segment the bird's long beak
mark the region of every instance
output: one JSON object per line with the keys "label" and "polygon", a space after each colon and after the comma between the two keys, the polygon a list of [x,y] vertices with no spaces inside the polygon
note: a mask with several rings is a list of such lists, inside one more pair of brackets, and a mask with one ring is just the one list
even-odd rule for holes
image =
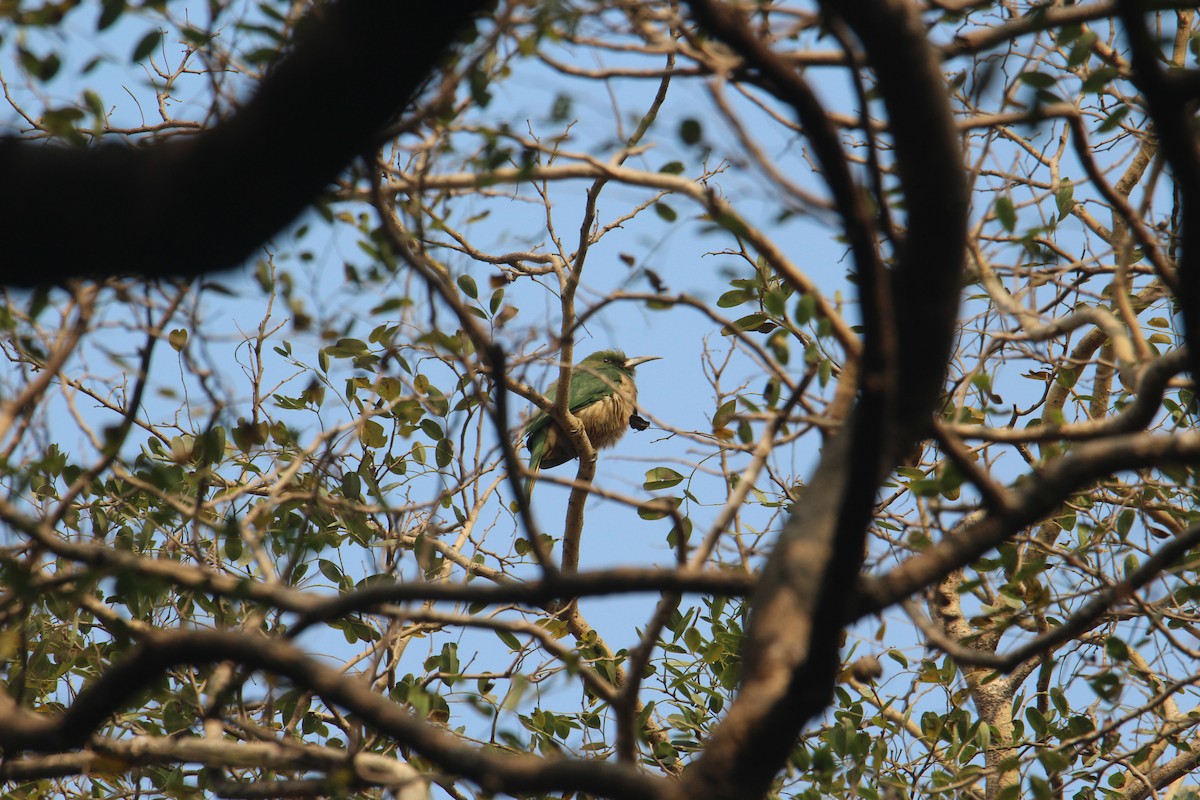
{"label": "bird's long beak", "polygon": [[625,367],[631,369],[641,364],[655,360],[660,360],[662,357],[654,356],[639,356],[641,357],[627,358],[625,361]]}

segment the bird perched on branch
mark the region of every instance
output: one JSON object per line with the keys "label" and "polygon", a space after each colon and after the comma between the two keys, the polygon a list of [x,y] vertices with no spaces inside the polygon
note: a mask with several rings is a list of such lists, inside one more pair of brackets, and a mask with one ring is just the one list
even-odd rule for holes
{"label": "bird perched on branch", "polygon": [[[588,356],[571,370],[569,409],[582,423],[592,446],[597,449],[613,446],[631,425],[635,417],[637,394],[634,371],[639,364],[660,358],[656,356],[627,357],[620,350],[602,350]],[[540,410],[526,426],[526,443],[530,453],[529,468],[532,474],[526,482],[527,494],[531,491],[540,468],[558,466],[578,456],[570,439],[548,413]],[[556,396],[557,381],[548,388],[546,395],[553,401]]]}

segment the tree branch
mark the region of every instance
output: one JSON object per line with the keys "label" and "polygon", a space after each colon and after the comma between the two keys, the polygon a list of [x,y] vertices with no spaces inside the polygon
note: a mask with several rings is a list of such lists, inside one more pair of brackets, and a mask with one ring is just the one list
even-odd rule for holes
{"label": "tree branch", "polygon": [[1158,136],[1161,152],[1170,166],[1177,190],[1182,199],[1180,262],[1177,267],[1179,282],[1177,297],[1183,311],[1185,334],[1188,345],[1189,368],[1194,378],[1200,375],[1200,156],[1192,128],[1191,91],[1181,91],[1178,83],[1169,79],[1159,65],[1160,50],[1147,29],[1144,17],[1149,5],[1137,0],[1119,0],[1120,16],[1129,39],[1133,81],[1144,97]]}
{"label": "tree branch", "polygon": [[468,778],[490,793],[578,791],[624,798],[654,800],[664,796],[662,780],[649,777],[630,767],[611,763],[548,759],[527,755],[503,755],[461,744],[457,739],[409,713],[393,701],[374,692],[368,684],[323,665],[288,643],[255,635],[220,631],[158,631],[81,692],[63,714],[43,714],[20,710],[8,696],[0,693],[0,709],[7,723],[0,731],[0,746],[8,757],[20,752],[56,752],[81,747],[110,716],[135,701],[136,697],[170,668],[229,660],[246,667],[285,677],[331,704],[353,713],[376,731],[408,746],[442,768]]}
{"label": "tree branch", "polygon": [[926,428],[942,383],[953,334],[961,259],[964,251],[967,200],[957,138],[940,72],[914,8],[899,0],[869,0],[836,7],[863,44],[875,72],[892,124],[893,148],[908,211],[908,239],[901,244],[894,274],[882,268],[873,235],[837,139],[803,81],[778,61],[728,7],[704,0],[689,3],[708,30],[769,76],[780,98],[792,104],[810,137],[840,213],[860,281],[866,333],[857,404],[849,424],[826,446],[814,478],[770,557],[753,599],[753,612],[743,648],[744,668],[740,692],[697,763],[685,774],[685,789],[692,797],[741,798],[764,796],[787,759],[802,726],[827,706],[837,672],[844,587],[861,569],[867,529],[879,483],[906,441]]}
{"label": "tree branch", "polygon": [[92,151],[43,146],[12,139],[0,141],[0,174],[5,175],[5,190],[0,196],[0,219],[5,220],[5,268],[0,269],[0,281],[11,286],[32,286],[79,276],[135,274],[147,277],[194,276],[239,265],[303,211],[354,158],[370,148],[379,132],[417,93],[432,71],[473,22],[488,0],[450,0],[436,5],[397,3],[387,0],[344,0],[315,8],[291,52],[276,65],[252,99],[228,121],[198,135],[140,148],[106,145]]}
{"label": "tree branch", "polygon": [[954,570],[967,565],[1027,526],[1033,524],[1058,508],[1066,497],[1083,486],[1114,472],[1154,466],[1167,462],[1195,462],[1200,460],[1200,433],[1188,432],[1171,436],[1157,436],[1149,434],[1130,434],[1080,445],[1060,460],[1025,480],[1020,488],[1011,494],[1008,510],[1002,513],[990,513],[968,524],[883,576],[862,578],[859,585],[859,598],[849,609],[846,621],[850,622],[881,610],[937,581]]}

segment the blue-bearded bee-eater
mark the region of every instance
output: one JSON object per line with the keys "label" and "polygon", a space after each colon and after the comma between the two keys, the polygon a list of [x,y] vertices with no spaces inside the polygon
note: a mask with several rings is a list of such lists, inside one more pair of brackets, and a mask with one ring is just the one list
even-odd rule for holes
{"label": "blue-bearded bee-eater", "polygon": [[[614,445],[631,425],[631,419],[636,412],[637,394],[634,371],[638,365],[660,358],[656,356],[627,357],[620,350],[602,350],[588,356],[571,370],[569,409],[581,422],[592,446],[597,450]],[[558,466],[578,456],[569,438],[545,411],[539,411],[528,423],[525,430],[531,474],[526,483],[527,496],[531,491],[539,469]],[[553,401],[556,395],[557,381],[546,390],[546,396]]]}

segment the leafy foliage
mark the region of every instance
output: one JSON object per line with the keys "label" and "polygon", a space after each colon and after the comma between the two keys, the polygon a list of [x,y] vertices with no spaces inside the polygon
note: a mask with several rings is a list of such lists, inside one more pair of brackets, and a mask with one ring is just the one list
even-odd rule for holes
{"label": "leafy foliage", "polygon": [[[754,35],[820,91],[823,115],[855,170],[852,196],[868,211],[881,270],[853,262],[832,205],[836,178],[813,169],[781,87],[698,27],[687,6],[590,2],[502,3],[477,39],[445,62],[375,155],[357,164],[244,274],[171,284],[113,275],[3,297],[0,331],[9,369],[0,379],[0,672],[5,706],[54,718],[184,631],[239,635],[156,670],[75,745],[4,751],[5,796],[235,796],[290,795],[442,797],[620,794],[601,778],[632,764],[657,794],[701,760],[745,681],[752,592],[787,521],[818,502],[805,486],[863,390],[864,345],[887,321],[860,318],[859,293],[887,283],[909,234],[891,122],[864,50],[838,17],[801,3],[756,5]],[[1198,528],[1195,382],[1186,376],[1185,299],[1178,287],[1185,212],[1113,10],[987,3],[921,6],[962,141],[972,206],[955,348],[928,433],[887,475],[871,517],[864,583],[838,587],[847,624],[833,699],[797,741],[770,790],[779,797],[1130,798],[1181,790],[1200,756],[1194,644]],[[10,117],[23,136],[69,147],[190,135],[229,115],[307,23],[299,3],[0,4]],[[559,481],[544,476],[527,509],[518,489],[520,414],[569,362],[610,344],[666,357],[638,371],[644,430]],[[472,770],[473,756],[544,755],[533,770],[574,758],[596,769],[572,782],[489,783]],[[1156,11],[1162,60],[1195,82],[1195,11]],[[335,687],[362,687],[421,726],[406,729],[367,701]],[[281,646],[253,660],[234,644],[247,641]],[[78,56],[84,37],[98,40],[96,57]]]}

